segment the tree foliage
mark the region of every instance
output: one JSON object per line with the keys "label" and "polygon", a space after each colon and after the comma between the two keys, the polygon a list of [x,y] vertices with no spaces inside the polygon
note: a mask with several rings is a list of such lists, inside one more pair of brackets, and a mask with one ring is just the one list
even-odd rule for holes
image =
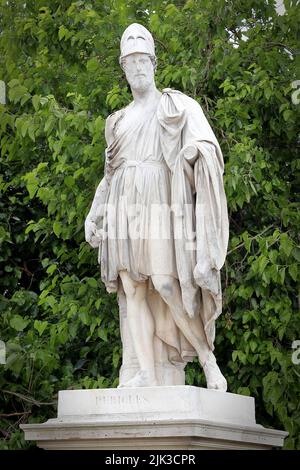
{"label": "tree foliage", "polygon": [[[299,223],[296,201],[296,173],[299,168],[299,98],[294,83],[299,78],[299,36],[300,14],[296,1],[285,1],[286,14],[278,17],[272,0],[199,0],[175,1],[117,0],[94,1],[48,0],[0,0],[0,77],[7,86],[7,103],[0,106],[0,134],[1,150],[0,173],[0,272],[1,340],[6,343],[7,363],[0,366],[1,434],[0,449],[27,447],[17,426],[22,422],[41,422],[54,415],[58,389],[116,387],[121,357],[116,297],[107,294],[101,282],[96,253],[84,241],[84,220],[103,172],[104,158],[104,125],[107,115],[131,101],[131,94],[118,63],[120,36],[127,25],[136,20],[152,30],[157,45],[158,67],[156,79],[158,88],[176,88],[195,98],[202,106],[219,139],[225,158],[225,187],[228,200],[231,230],[229,252],[223,272],[224,312],[217,325],[216,353],[232,392],[255,396],[258,420],[262,425],[288,430],[287,448],[300,448],[300,411],[299,386],[300,366],[292,362],[292,341],[299,339],[300,320],[296,296],[300,250],[297,246]],[[205,385],[198,363],[187,367],[188,384]]]}

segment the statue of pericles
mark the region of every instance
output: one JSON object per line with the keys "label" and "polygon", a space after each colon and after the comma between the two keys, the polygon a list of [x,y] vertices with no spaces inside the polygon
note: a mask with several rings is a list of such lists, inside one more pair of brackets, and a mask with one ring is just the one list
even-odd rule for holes
{"label": "statue of pericles", "polygon": [[133,101],[126,107],[107,117],[105,133],[107,143],[105,174],[97,189],[85,226],[86,240],[94,247],[99,247],[99,259],[102,279],[108,291],[118,293],[123,354],[123,360],[120,372],[120,386],[131,387],[184,384],[184,366],[197,355],[205,373],[208,388],[226,391],[227,385],[214,356],[215,321],[221,312],[221,295],[220,270],[225,261],[228,239],[228,220],[226,200],[223,184],[223,157],[219,144],[198,103],[179,91],[166,89],[161,92],[155,86],[156,57],[153,38],[149,31],[135,22],[122,35],[120,63],[132,91]]}

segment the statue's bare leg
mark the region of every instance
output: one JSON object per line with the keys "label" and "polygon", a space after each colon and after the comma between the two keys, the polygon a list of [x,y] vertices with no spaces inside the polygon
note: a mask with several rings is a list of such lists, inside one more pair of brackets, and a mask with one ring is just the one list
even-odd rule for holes
{"label": "statue's bare leg", "polygon": [[128,324],[134,348],[138,361],[141,370],[131,379],[126,383],[119,386],[132,387],[153,386],[157,385],[155,373],[154,344],[154,320],[146,300],[147,286],[145,282],[139,283],[132,280],[127,271],[120,271],[120,275],[126,297],[127,305],[127,314]]}
{"label": "statue's bare leg", "polygon": [[196,351],[198,355],[200,364],[202,365],[206,378],[208,388],[226,391],[227,387],[227,383],[218,366],[215,357],[208,344],[200,316],[191,319],[184,311],[182,301],[180,288],[178,280],[170,276],[160,275],[152,275],[152,281],[155,288],[160,294],[169,307],[173,318],[177,326]]}

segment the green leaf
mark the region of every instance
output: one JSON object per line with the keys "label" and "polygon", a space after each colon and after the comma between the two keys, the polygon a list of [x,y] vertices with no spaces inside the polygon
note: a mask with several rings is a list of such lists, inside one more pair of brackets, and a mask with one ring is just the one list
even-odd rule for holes
{"label": "green leaf", "polygon": [[285,278],[285,268],[281,268],[279,271],[280,279],[281,284],[284,284]]}
{"label": "green leaf", "polygon": [[38,189],[38,184],[36,183],[37,184],[33,183],[29,183],[31,184],[27,184],[27,191],[28,189],[30,199],[33,199]]}
{"label": "green leaf", "polygon": [[102,339],[105,343],[106,342],[108,341],[107,334],[107,330],[102,328],[98,328],[98,337]]}
{"label": "green leaf", "polygon": [[53,224],[53,230],[54,234],[58,237],[60,236],[62,230],[62,226],[60,222],[56,221]]}
{"label": "green leaf", "polygon": [[13,88],[20,84],[19,80],[17,79],[13,79],[8,82],[8,86],[11,88]]}
{"label": "green leaf", "polygon": [[40,97],[41,99],[40,95],[34,95],[32,98],[32,103],[35,110],[36,111],[38,111],[40,104]]}
{"label": "green leaf", "polygon": [[265,184],[265,188],[267,193],[271,193],[272,189],[272,183],[270,182],[266,182]]}
{"label": "green leaf", "polygon": [[34,322],[34,328],[38,331],[39,335],[40,337],[46,329],[48,325],[48,321],[44,321],[36,320]]}
{"label": "green leaf", "polygon": [[291,118],[293,116],[293,112],[292,111],[288,109],[289,110],[285,110],[283,113],[283,117],[286,122],[288,122]]}
{"label": "green leaf", "polygon": [[98,283],[96,279],[94,278],[88,278],[87,280],[87,284],[93,288],[97,288],[98,287]]}
{"label": "green leaf", "polygon": [[267,257],[263,256],[261,256],[259,260],[259,272],[262,273],[265,269],[269,261]]}
{"label": "green leaf", "polygon": [[113,361],[113,367],[116,368],[118,367],[120,359],[120,353],[118,349],[116,350],[114,350],[113,354],[113,358],[112,363]]}
{"label": "green leaf", "polygon": [[290,275],[295,282],[297,281],[298,275],[298,268],[297,264],[293,264],[289,266],[288,270]]}
{"label": "green leaf", "polygon": [[29,124],[28,129],[28,134],[32,141],[35,142],[35,129],[33,125],[34,124]]}
{"label": "green leaf", "polygon": [[99,63],[97,59],[98,58],[93,57],[87,61],[87,65],[86,65],[88,72],[95,72],[99,67]]}
{"label": "green leaf", "polygon": [[25,86],[21,85],[18,85],[10,89],[9,93],[9,97],[12,102],[17,103],[23,98],[26,93],[27,95],[27,89]]}
{"label": "green leaf", "polygon": [[56,264],[53,264],[49,266],[46,271],[49,275],[52,275],[55,270],[56,272],[57,266]]}
{"label": "green leaf", "polygon": [[75,181],[73,177],[69,175],[64,178],[64,183],[65,183],[67,187],[71,188],[74,187],[75,183]]}
{"label": "green leaf", "polygon": [[22,123],[21,129],[21,133],[22,137],[26,137],[24,136],[26,135],[29,124],[29,122],[30,121],[26,120]]}
{"label": "green leaf", "polygon": [[50,134],[54,127],[55,123],[55,119],[53,115],[50,115],[46,122],[44,127],[44,131],[48,134]]}
{"label": "green leaf", "polygon": [[59,28],[58,37],[60,41],[63,39],[69,39],[72,35],[72,33],[63,25],[62,24]]}
{"label": "green leaf", "polygon": [[25,319],[19,315],[14,315],[10,321],[10,326],[17,331],[22,331],[30,324],[30,320],[26,319]]}
{"label": "green leaf", "polygon": [[88,325],[89,324],[89,320],[88,315],[86,311],[83,310],[79,312],[79,317],[82,322],[84,325]]}
{"label": "green leaf", "polygon": [[280,240],[280,248],[284,253],[287,257],[289,257],[291,253],[293,248],[293,244],[286,233],[283,233]]}
{"label": "green leaf", "polygon": [[239,387],[237,391],[238,394],[246,396],[251,396],[251,393],[249,388],[247,387]]}
{"label": "green leaf", "polygon": [[265,88],[264,91],[266,99],[269,100],[272,94],[272,89],[269,88]]}
{"label": "green leaf", "polygon": [[232,354],[232,359],[234,363],[238,357],[238,351],[233,351]]}
{"label": "green leaf", "polygon": [[296,247],[292,250],[292,254],[295,259],[299,262],[300,262],[300,248]]}

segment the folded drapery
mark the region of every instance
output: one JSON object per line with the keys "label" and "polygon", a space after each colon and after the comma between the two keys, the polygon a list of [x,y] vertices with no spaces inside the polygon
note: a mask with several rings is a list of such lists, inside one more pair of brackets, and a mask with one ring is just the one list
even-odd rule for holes
{"label": "folded drapery", "polygon": [[[174,217],[175,249],[177,270],[182,293],[183,304],[187,312],[191,315],[196,315],[200,313],[209,345],[213,349],[215,334],[215,319],[220,315],[222,307],[222,298],[220,278],[220,270],[224,263],[227,249],[229,230],[226,197],[223,184],[223,174],[224,166],[222,152],[215,136],[200,106],[196,101],[177,91],[168,89],[163,91],[158,110],[158,118],[161,125],[161,144],[165,160],[172,172],[172,207],[176,209]],[[189,159],[189,152],[185,151],[192,146],[196,149],[196,157]]]}

